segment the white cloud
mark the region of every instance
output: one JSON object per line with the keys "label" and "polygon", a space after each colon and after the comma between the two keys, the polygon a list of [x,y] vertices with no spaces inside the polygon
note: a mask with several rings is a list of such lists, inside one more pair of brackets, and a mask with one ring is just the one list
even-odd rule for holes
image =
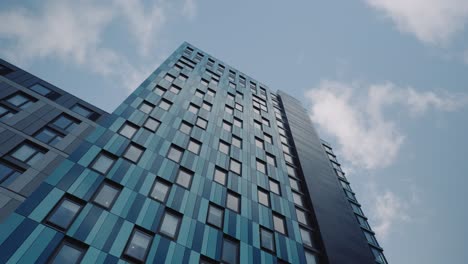
{"label": "white cloud", "polygon": [[371,211],[372,213],[372,218],[377,224],[373,228],[376,233],[378,238],[382,239],[386,239],[391,231],[393,226],[398,223],[411,221],[411,217],[409,215],[410,208],[414,201],[406,201],[400,198],[391,191],[385,191],[384,193],[376,196],[375,200],[375,204]]}
{"label": "white cloud", "polygon": [[365,0],[368,5],[382,12],[394,22],[400,31],[414,34],[420,41],[431,44],[443,44],[449,41],[455,34],[463,29],[468,19],[468,1],[464,0]]}
{"label": "white cloud", "polygon": [[356,83],[350,84],[327,80],[321,82],[319,86],[307,92],[306,96],[310,102],[310,109],[311,119],[326,133],[336,138],[339,144],[338,150],[351,165],[368,169],[374,169],[386,167],[394,162],[405,138],[404,134],[398,126],[398,121],[384,114],[390,107],[399,107],[399,111],[406,113],[411,117],[416,117],[432,109],[442,111],[452,111],[468,104],[468,95],[460,95],[456,97],[452,95],[442,95],[431,92],[419,92],[412,88],[400,88],[391,83],[365,86]]}

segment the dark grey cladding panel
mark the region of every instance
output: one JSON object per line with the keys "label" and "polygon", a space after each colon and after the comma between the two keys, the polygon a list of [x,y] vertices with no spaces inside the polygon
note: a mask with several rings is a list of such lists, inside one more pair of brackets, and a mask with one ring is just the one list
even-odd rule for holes
{"label": "dark grey cladding panel", "polygon": [[326,253],[329,259],[329,263],[337,264],[346,263],[357,263],[361,264],[372,263],[376,263],[373,256],[347,200],[322,146],[319,138],[306,111],[298,100],[288,95],[283,92],[279,91],[278,94],[281,98],[297,152],[301,167],[305,177],[306,183],[322,238]]}

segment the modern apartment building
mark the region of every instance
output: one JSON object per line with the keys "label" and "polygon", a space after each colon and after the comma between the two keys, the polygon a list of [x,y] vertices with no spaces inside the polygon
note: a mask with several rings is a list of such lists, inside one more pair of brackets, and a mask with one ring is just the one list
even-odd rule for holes
{"label": "modern apartment building", "polygon": [[157,69],[112,113],[108,113],[0,59],[0,263],[193,263],[387,263],[371,229],[330,146],[320,140],[305,110],[298,100],[281,91],[274,93],[262,83],[187,43],[183,44]]}

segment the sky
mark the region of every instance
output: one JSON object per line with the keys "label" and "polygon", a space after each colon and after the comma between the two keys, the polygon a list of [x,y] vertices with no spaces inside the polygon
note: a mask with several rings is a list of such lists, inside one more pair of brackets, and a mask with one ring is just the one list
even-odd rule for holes
{"label": "sky", "polygon": [[383,248],[389,263],[465,263],[467,258],[468,230],[467,181],[468,117],[468,0],[419,0],[289,1],[216,1],[212,0],[152,1],[130,0],[84,1],[56,0],[34,1],[7,1],[0,1],[0,57],[105,110],[111,112],[167,57],[185,40],[269,86],[273,90],[280,89],[302,100],[323,139],[332,144]]}

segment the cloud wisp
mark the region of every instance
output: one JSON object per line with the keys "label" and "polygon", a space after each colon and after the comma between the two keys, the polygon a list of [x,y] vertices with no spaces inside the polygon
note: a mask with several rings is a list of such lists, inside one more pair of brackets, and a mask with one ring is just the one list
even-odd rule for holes
{"label": "cloud wisp", "polygon": [[428,44],[434,44],[439,45],[447,43],[453,38],[456,33],[462,30],[468,21],[468,1],[462,0],[364,0],[368,5],[384,14],[386,17],[390,18],[400,31],[412,34],[421,41]]}
{"label": "cloud wisp", "polygon": [[306,96],[310,103],[310,111],[311,119],[327,134],[336,138],[339,144],[339,150],[342,154],[344,159],[354,166],[367,169],[377,169],[386,167],[393,163],[405,139],[405,135],[398,125],[398,121],[385,114],[387,110],[397,106],[399,111],[403,111],[411,118],[415,118],[425,113],[431,109],[439,111],[453,111],[468,104],[468,99],[467,95],[458,96],[446,94],[442,95],[432,91],[420,92],[411,87],[403,88],[388,82],[383,84],[371,85],[350,84],[326,80],[321,82],[319,86],[307,92]]}

